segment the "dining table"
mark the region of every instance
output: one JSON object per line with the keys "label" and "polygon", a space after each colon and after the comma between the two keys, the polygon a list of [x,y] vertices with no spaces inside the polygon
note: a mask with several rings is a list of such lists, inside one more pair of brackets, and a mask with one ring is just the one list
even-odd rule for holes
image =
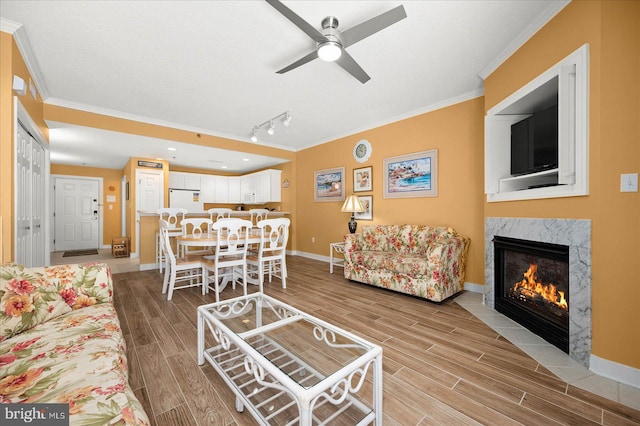
{"label": "dining table", "polygon": [[[196,247],[200,248],[205,247],[216,247],[218,244],[218,238],[219,236],[217,232],[196,232],[188,234],[176,236],[176,241],[178,248],[178,252],[180,252],[180,247]],[[249,232],[249,238],[245,240],[247,245],[259,244],[261,241],[261,233],[260,228],[253,226]],[[220,284],[219,291],[221,292],[226,286],[230,280],[226,276]],[[257,285],[259,285],[258,280],[248,278],[246,283]],[[207,259],[215,259],[215,255],[213,252],[209,255],[202,256]],[[246,263],[242,266],[246,269],[247,267]],[[239,241],[244,242],[244,237]]]}

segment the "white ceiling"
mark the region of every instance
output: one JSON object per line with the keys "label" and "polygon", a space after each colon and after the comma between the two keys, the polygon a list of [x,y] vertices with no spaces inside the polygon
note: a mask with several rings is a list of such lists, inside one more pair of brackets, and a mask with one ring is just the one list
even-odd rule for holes
{"label": "white ceiling", "polygon": [[[296,151],[483,94],[483,78],[567,4],[567,0],[429,1],[283,1],[289,8],[319,30],[324,16],[337,16],[342,31],[402,4],[408,17],[346,49],[372,79],[363,85],[336,64],[315,60],[283,75],[275,72],[315,49],[313,41],[265,1],[26,1],[0,0],[1,30],[13,32],[43,98],[48,103],[183,129],[248,142],[253,126],[289,110],[294,120],[288,128],[277,122],[274,136],[269,136],[263,128],[258,135],[260,144]],[[225,162],[230,171],[244,172],[274,165],[284,160],[227,151],[52,122],[50,139],[52,162],[121,169],[130,156],[168,159],[171,165],[219,170]],[[166,151],[170,145],[178,150]]]}

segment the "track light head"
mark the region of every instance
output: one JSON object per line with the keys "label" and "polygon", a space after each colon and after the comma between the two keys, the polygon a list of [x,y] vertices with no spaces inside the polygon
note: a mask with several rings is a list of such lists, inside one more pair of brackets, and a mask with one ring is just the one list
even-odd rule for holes
{"label": "track light head", "polygon": [[264,122],[254,126],[253,129],[251,138],[250,138],[252,142],[257,142],[258,138],[257,134],[260,129],[267,126],[267,133],[272,136],[275,134],[275,121],[281,119],[284,126],[287,127],[291,124],[292,117],[289,111],[284,112]]}

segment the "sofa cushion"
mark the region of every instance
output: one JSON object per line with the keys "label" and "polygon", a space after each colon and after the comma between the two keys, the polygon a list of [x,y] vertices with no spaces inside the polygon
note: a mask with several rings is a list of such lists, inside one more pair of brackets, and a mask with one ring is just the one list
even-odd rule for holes
{"label": "sofa cushion", "polygon": [[429,262],[424,256],[409,254],[388,252],[376,251],[359,251],[354,253],[354,257],[359,265],[373,271],[380,270],[386,270],[390,272],[411,275],[426,275],[429,269]]}
{"label": "sofa cushion", "polygon": [[73,264],[53,266],[44,268],[44,273],[51,283],[57,287],[60,294],[69,306],[74,310],[100,303],[112,303],[112,289],[109,283],[112,280],[110,268],[104,263],[86,263],[84,264]]}
{"label": "sofa cushion", "polygon": [[360,241],[359,248],[363,250],[377,251],[406,252],[409,246],[410,241],[411,229],[411,225],[364,225],[362,228],[362,236]]}
{"label": "sofa cushion", "polygon": [[50,320],[71,311],[71,309],[60,294],[56,285],[52,283],[41,273],[17,264],[0,265],[0,341],[30,329],[37,325]]}
{"label": "sofa cushion", "polygon": [[445,227],[419,225],[414,225],[412,230],[411,237],[411,242],[409,246],[409,252],[422,255],[426,255],[433,243],[450,235],[450,231]]}
{"label": "sofa cushion", "polygon": [[0,349],[0,403],[69,403],[70,424],[149,424],[140,404],[129,387],[125,344],[115,309],[112,304],[97,304],[78,310],[74,310],[22,333],[4,342]]}

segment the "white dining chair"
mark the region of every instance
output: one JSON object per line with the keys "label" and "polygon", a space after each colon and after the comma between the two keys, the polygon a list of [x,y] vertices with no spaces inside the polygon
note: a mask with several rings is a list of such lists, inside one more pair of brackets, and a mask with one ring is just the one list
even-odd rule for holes
{"label": "white dining chair", "polygon": [[203,262],[203,274],[206,292],[213,289],[217,303],[219,300],[219,294],[230,280],[234,289],[241,272],[245,297],[247,293],[247,242],[252,225],[250,221],[237,218],[227,218],[217,221],[211,226],[218,240],[214,248],[214,256],[207,256]]}
{"label": "white dining chair", "polygon": [[167,220],[160,219],[160,232],[162,239],[162,247],[164,251],[165,259],[165,267],[162,293],[166,294],[168,290],[167,300],[171,300],[174,290],[199,286],[202,286],[202,294],[204,295],[206,291],[204,284],[202,264],[202,256],[178,257],[174,254],[172,247],[169,234],[171,227]]}
{"label": "white dining chair", "polygon": [[210,214],[210,219],[214,222],[220,219],[226,218],[230,218],[233,211],[232,209],[228,208],[212,208],[206,211]]}
{"label": "white dining chair", "polygon": [[257,224],[258,222],[262,220],[267,219],[267,217],[270,212],[270,210],[266,209],[250,209],[249,211],[250,215],[250,219],[253,224]]}
{"label": "white dining chair", "polygon": [[257,225],[260,231],[260,242],[258,248],[257,254],[251,253],[247,256],[248,274],[248,282],[258,284],[260,288],[260,292],[263,292],[263,286],[265,274],[269,275],[269,282],[271,282],[273,277],[281,278],[282,288],[286,288],[286,279],[287,275],[286,260],[286,249],[289,233],[290,219],[286,218],[277,218],[273,219],[266,219],[258,222]]}
{"label": "white dining chair", "polygon": [[[212,230],[213,221],[208,218],[190,218],[182,220],[181,224],[181,236],[193,235],[196,237],[210,233]],[[191,255],[195,255],[212,254],[208,248],[198,248],[194,249],[183,245],[179,253],[184,256]]]}
{"label": "white dining chair", "polygon": [[[185,215],[188,213],[187,209],[181,208],[161,208],[156,211],[160,220],[166,220],[169,225],[169,237],[175,237],[181,235],[182,233],[180,222],[185,219]],[[165,262],[164,253],[162,249],[162,240],[160,232],[159,230],[156,234],[156,262],[159,266],[159,272],[163,273],[163,266]]]}

